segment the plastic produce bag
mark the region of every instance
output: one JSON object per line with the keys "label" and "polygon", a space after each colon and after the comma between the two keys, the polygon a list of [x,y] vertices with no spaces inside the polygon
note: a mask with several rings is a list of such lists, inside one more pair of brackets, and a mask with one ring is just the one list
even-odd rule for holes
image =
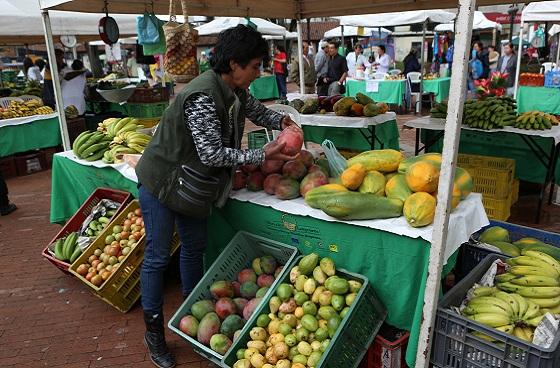
{"label": "plastic produce bag", "polygon": [[151,22],[155,27],[157,31],[158,35],[156,42],[146,42],[142,44],[143,50],[143,55],[158,55],[166,53],[166,45],[165,34],[163,28],[164,22],[159,19],[153,14],[151,17]]}
{"label": "plastic produce bag", "polygon": [[146,12],[142,16],[138,16],[136,24],[137,25],[138,43],[142,45],[147,44],[152,44],[160,42],[160,35],[159,30],[161,26],[159,19],[154,15]]}
{"label": "plastic produce bag", "polygon": [[[103,216],[106,216],[108,211],[113,210],[117,210],[120,205],[119,203],[108,199],[102,199],[92,210],[89,216],[85,219],[79,232],[79,235],[83,236],[85,235],[90,223],[94,220],[98,219]],[[112,217],[111,215],[107,217]]]}
{"label": "plastic produce bag", "polygon": [[341,175],[343,171],[347,168],[347,162],[345,158],[339,153],[332,141],[328,140],[324,140],[322,144],[323,149],[328,161],[331,174],[333,177],[337,177]]}

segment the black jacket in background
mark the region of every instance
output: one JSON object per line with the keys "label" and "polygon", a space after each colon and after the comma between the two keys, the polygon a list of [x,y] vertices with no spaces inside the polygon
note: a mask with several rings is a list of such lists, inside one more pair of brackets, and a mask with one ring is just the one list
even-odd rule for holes
{"label": "black jacket in background", "polygon": [[404,65],[404,69],[403,73],[405,76],[410,72],[420,72],[421,70],[421,66],[417,59],[414,55],[409,53],[405,58],[403,61]]}
{"label": "black jacket in background", "polygon": [[481,61],[483,65],[483,73],[480,77],[479,79],[481,79],[488,78],[490,70],[489,55],[488,50],[484,50],[477,53],[477,59]]}

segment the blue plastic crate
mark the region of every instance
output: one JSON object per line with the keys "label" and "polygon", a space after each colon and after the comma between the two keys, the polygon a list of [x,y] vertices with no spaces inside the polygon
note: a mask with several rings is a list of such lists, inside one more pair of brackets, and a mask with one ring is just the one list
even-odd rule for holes
{"label": "blue plastic crate", "polygon": [[535,238],[553,246],[560,247],[560,234],[537,229],[505,222],[491,220],[489,225],[483,228],[471,236],[472,241],[462,245],[456,268],[456,280],[461,280],[489,254],[501,254],[498,252],[494,252],[490,250],[481,248],[474,245],[474,239],[478,239],[479,235],[486,229],[493,226],[499,226],[508,230],[512,242],[525,237],[530,237]]}
{"label": "blue plastic crate", "polygon": [[560,71],[549,71],[545,73],[545,82],[544,87],[560,88]]}

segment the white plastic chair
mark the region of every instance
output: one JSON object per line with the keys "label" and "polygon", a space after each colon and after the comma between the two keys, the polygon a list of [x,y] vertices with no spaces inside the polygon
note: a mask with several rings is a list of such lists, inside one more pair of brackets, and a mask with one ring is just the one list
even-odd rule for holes
{"label": "white plastic chair", "polygon": [[11,102],[11,101],[24,102],[23,99],[22,99],[18,97],[2,97],[4,98],[0,98],[0,107],[4,108],[8,108]]}
{"label": "white plastic chair", "polygon": [[430,93],[426,93],[414,92],[412,90],[412,85],[420,85],[421,81],[421,76],[422,76],[420,72],[409,72],[406,77],[407,77],[407,91],[410,98],[409,109],[411,108],[412,96],[416,96],[415,107],[415,113],[420,112],[422,101],[422,97],[429,94],[431,101],[429,101],[433,104],[432,98]]}
{"label": "white plastic chair", "polygon": [[546,62],[544,63],[543,63],[541,68],[540,73],[543,74],[549,71],[556,69],[556,64],[552,62]]}
{"label": "white plastic chair", "polygon": [[391,69],[393,70],[389,70],[388,74],[392,76],[397,76],[401,74],[403,72],[399,69]]}

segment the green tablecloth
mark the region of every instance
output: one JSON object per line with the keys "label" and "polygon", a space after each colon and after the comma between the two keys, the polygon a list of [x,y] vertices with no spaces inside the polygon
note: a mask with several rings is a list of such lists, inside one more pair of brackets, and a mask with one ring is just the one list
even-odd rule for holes
{"label": "green tablecloth", "polygon": [[[518,179],[529,182],[542,184],[545,180],[546,172],[547,171],[519,134],[502,132],[490,133],[480,131],[462,130],[459,149],[460,153],[474,154],[488,156],[510,158],[516,160],[515,175]],[[534,141],[548,154],[550,154],[553,138],[533,137]],[[422,142],[432,142],[441,131],[428,130],[422,130]],[[427,151],[436,152],[442,152],[443,144],[443,139],[441,138]],[[560,183],[560,167],[557,166],[555,174],[557,183]]]}
{"label": "green tablecloth", "polygon": [[69,219],[79,207],[91,194],[97,187],[105,187],[124,190],[130,192],[137,197],[137,184],[134,182],[124,177],[117,171],[112,168],[98,168],[90,166],[84,166],[69,159],[56,155],[53,157],[52,172],[52,188],[50,222],[55,223],[62,223]]}
{"label": "green tablecloth", "polygon": [[435,101],[440,103],[448,99],[449,95],[451,77],[445,77],[443,78],[439,78],[431,80],[423,80],[422,84],[423,86],[423,91],[429,93],[433,93],[435,96]]}
{"label": "green tablecloth", "polygon": [[[422,311],[423,298],[427,273],[429,252],[429,243],[421,239],[414,239],[374,229],[334,222],[327,222],[309,217],[284,214],[271,208],[231,199],[223,209],[216,209],[209,220],[209,228],[220,230],[210,232],[209,246],[205,259],[206,265],[214,259],[238,230],[245,230],[272,239],[296,246],[303,253],[317,252],[323,256],[330,255],[339,266],[367,276],[389,312],[387,322],[397,327],[411,331],[410,343],[407,352],[407,362],[411,367],[414,363]],[[61,222],[70,217],[96,188],[102,186],[129,191],[136,195],[136,183],[122,177],[119,172],[111,168],[99,168],[83,166],[66,158],[55,156],[52,175],[51,222]],[[444,271],[444,275],[455,265],[457,253],[449,259]]]}
{"label": "green tablecloth", "polygon": [[[331,140],[337,148],[342,148],[360,151],[371,150],[371,145],[362,134],[370,135],[370,132],[366,129],[335,127],[312,126],[304,125],[303,128],[305,140],[320,144],[326,139]],[[390,120],[375,127],[375,132],[378,140],[384,143],[384,148],[390,148],[399,150],[399,132],[396,120]],[[381,148],[379,143],[376,139],[374,148],[378,149]]]}
{"label": "green tablecloth", "polygon": [[518,90],[517,99],[517,108],[520,113],[532,110],[537,110],[554,114],[560,114],[560,88],[534,87],[520,86]]}
{"label": "green tablecloth", "polygon": [[62,143],[58,117],[52,117],[52,118],[37,120],[31,122],[18,125],[13,125],[0,127],[0,157],[12,155],[16,153],[25,152],[31,150],[57,146]]}
{"label": "green tablecloth", "polygon": [[359,92],[360,92],[370,97],[377,102],[384,102],[390,104],[403,105],[403,101],[406,90],[406,80],[380,80],[378,92],[366,92],[366,81],[360,80],[347,79],[346,84],[346,96],[354,96]]}
{"label": "green tablecloth", "polygon": [[271,75],[269,76],[262,76],[257,79],[251,83],[250,88],[250,93],[259,100],[276,99],[280,97],[275,75]]}

